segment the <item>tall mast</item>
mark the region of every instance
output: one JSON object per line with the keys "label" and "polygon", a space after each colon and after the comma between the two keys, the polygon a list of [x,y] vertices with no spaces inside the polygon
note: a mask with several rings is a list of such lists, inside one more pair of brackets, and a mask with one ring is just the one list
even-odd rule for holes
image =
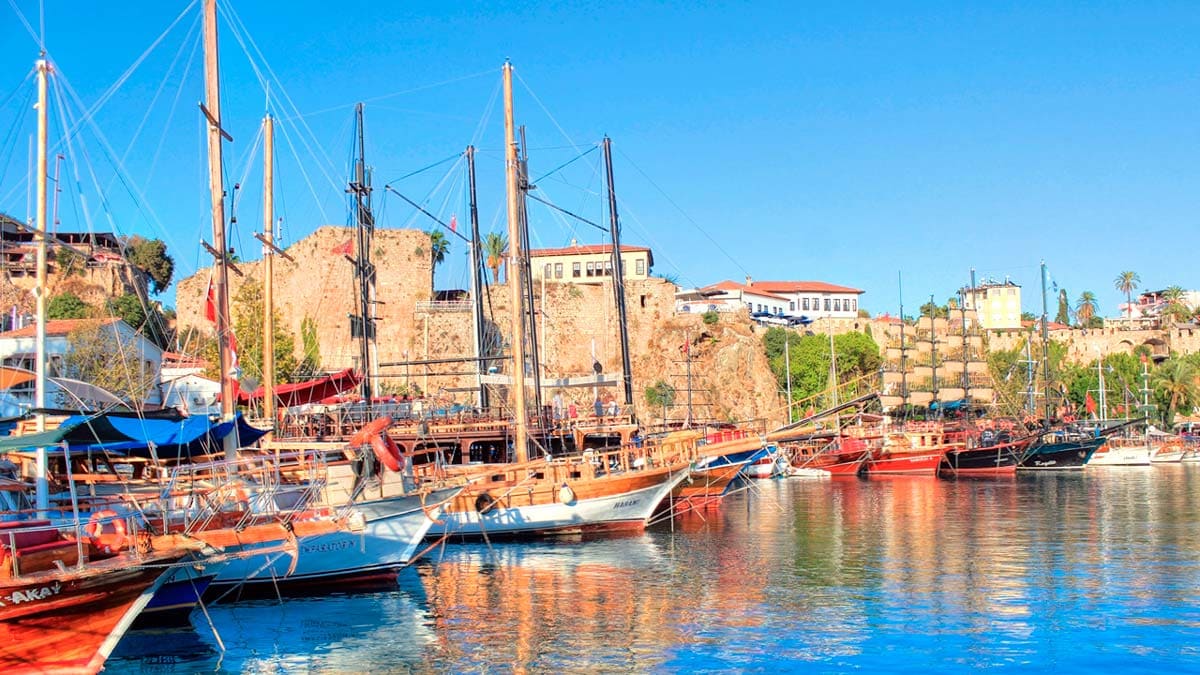
{"label": "tall mast", "polygon": [[269,113],[264,119],[263,226],[264,230],[263,265],[264,282],[263,343],[262,367],[264,395],[264,413],[274,429],[276,404],[274,396],[275,383],[273,301],[274,218],[273,197],[273,119]]}
{"label": "tall mast", "polygon": [[1044,427],[1049,428],[1052,417],[1052,404],[1050,396],[1050,371],[1048,347],[1048,329],[1047,286],[1047,271],[1044,260],[1040,262],[1041,274],[1042,315],[1041,320],[1042,353],[1044,384],[1044,404],[1045,416]]}
{"label": "tall mast", "polygon": [[1035,385],[1036,363],[1032,357],[1031,345],[1032,339],[1027,336],[1025,347],[1025,367],[1027,380],[1026,391],[1026,412],[1031,416],[1036,413],[1036,389]]}
{"label": "tall mast", "polygon": [[[36,429],[40,432],[45,430],[45,415],[42,411],[46,406],[46,304],[47,282],[47,209],[48,83],[49,65],[46,59],[41,58],[36,61],[38,98],[37,111],[36,214],[37,265],[35,302],[36,306],[35,385],[35,406],[39,411],[36,415]],[[36,452],[36,505],[40,513],[48,509],[47,450],[41,446]]]}
{"label": "tall mast", "polygon": [[907,375],[906,371],[907,367],[907,350],[905,340],[905,321],[903,311],[902,286],[902,273],[898,272],[898,281],[900,324],[900,355],[902,410],[902,415],[906,416],[908,403]]}
{"label": "tall mast", "polygon": [[621,254],[620,227],[614,181],[610,138],[605,136],[602,143],[606,175],[611,237],[612,241],[613,289],[619,329],[624,397],[624,405],[628,407],[633,405],[633,391],[626,309],[624,279],[624,269]]}
{"label": "tall mast", "polygon": [[[967,334],[968,326],[966,316],[966,293],[960,291],[959,298],[959,303],[961,312],[962,324],[962,349],[963,371],[962,377],[963,391],[963,397],[965,405],[969,405],[970,397],[970,384],[969,363],[970,359],[968,338]],[[971,287],[974,288],[974,268],[971,269]]]}
{"label": "tall mast", "polygon": [[483,306],[482,297],[483,292],[482,255],[481,239],[479,229],[476,189],[475,148],[471,144],[466,151],[469,181],[469,206],[472,237],[470,252],[471,276],[471,292],[473,303],[473,336],[474,348],[477,359],[477,403],[480,410],[488,408],[488,397],[486,388],[482,380],[482,374],[487,370],[483,352],[484,338]]}
{"label": "tall mast", "polygon": [[[535,313],[534,292],[531,267],[527,259],[519,271],[523,276],[524,282],[527,322],[528,354],[533,382],[535,413],[540,417],[542,409],[541,374],[541,360],[539,348],[537,324]],[[518,205],[520,216],[520,226],[522,239],[521,246],[522,250],[528,252],[530,248],[530,242],[527,213],[527,193],[529,188],[528,175],[528,163],[525,138],[525,127],[519,127],[518,189]]]}
{"label": "tall mast", "polygon": [[354,176],[347,191],[353,195],[357,240],[355,264],[355,277],[359,292],[358,305],[359,315],[351,318],[352,337],[358,337],[360,349],[360,366],[362,370],[361,394],[365,405],[364,415],[370,417],[373,393],[371,346],[376,334],[373,313],[373,294],[375,282],[375,269],[370,260],[374,225],[370,199],[371,191],[370,176],[365,164],[364,154],[365,150],[363,103],[356,104],[356,128]]}
{"label": "tall mast", "polygon": [[[215,316],[218,345],[218,361],[221,380],[221,416],[224,421],[234,420],[236,408],[236,374],[233,370],[234,364],[230,338],[231,325],[229,309],[227,261],[228,249],[226,241],[222,163],[222,136],[224,132],[221,127],[217,20],[216,0],[203,0],[203,37],[205,74],[205,110],[208,121],[208,160],[213,240],[213,248],[217,252],[212,282],[216,306]],[[225,443],[226,455],[231,458],[236,451],[237,439],[235,434],[228,434]]]}
{"label": "tall mast", "polygon": [[[930,335],[931,357],[931,378],[932,400],[937,402],[939,391],[937,373],[937,338],[935,328],[935,323],[936,307],[933,294],[930,294]],[[944,408],[939,405],[939,417]]]}
{"label": "tall mast", "polygon": [[528,459],[527,433],[527,417],[525,395],[525,331],[522,282],[525,276],[521,273],[523,256],[518,195],[520,169],[515,134],[512,91],[512,65],[507,60],[502,68],[504,95],[507,215],[510,247],[508,258],[512,332],[512,376],[511,393],[515,419],[514,440],[515,459],[520,463]]}
{"label": "tall mast", "polygon": [[1106,421],[1107,412],[1106,403],[1106,388],[1103,369],[1103,361],[1102,354],[1098,356],[1097,368],[1098,372],[1098,382],[1099,414],[1098,419],[1102,422]]}

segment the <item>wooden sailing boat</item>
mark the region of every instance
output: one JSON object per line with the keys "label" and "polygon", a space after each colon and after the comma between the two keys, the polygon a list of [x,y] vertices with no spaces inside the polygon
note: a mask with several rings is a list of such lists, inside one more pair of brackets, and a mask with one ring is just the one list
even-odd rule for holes
{"label": "wooden sailing boat", "polygon": [[[525,334],[523,278],[524,255],[521,210],[519,202],[520,172],[513,111],[511,63],[503,66],[506,149],[506,177],[509,235],[509,269],[515,271],[508,279],[512,312],[512,381],[510,392],[513,412],[512,431],[514,463],[469,467],[439,467],[441,471],[452,470],[482,474],[446,507],[436,532],[461,537],[584,535],[598,532],[642,530],[666,495],[685,478],[701,435],[697,432],[680,432],[611,450],[596,450],[565,457],[529,459],[529,419],[525,397]],[[623,274],[618,264],[614,273]]]}
{"label": "wooden sailing boat", "polygon": [[[101,554],[81,536],[84,531],[76,510],[72,536],[63,535],[62,528],[46,520],[14,520],[0,525],[0,669],[6,672],[98,672],[116,644],[166,577],[164,572],[202,547],[196,542],[184,542],[175,537],[132,536],[130,546],[120,547],[112,540]],[[46,374],[45,338],[46,224],[47,80],[51,67],[44,57],[37,62],[38,110],[37,214],[36,235],[38,246],[37,341],[37,395],[39,408],[44,407]],[[48,505],[46,449],[42,446],[37,452],[36,502],[43,511]],[[88,528],[88,539],[97,540],[101,535]],[[39,413],[39,427],[44,430],[44,417]]]}

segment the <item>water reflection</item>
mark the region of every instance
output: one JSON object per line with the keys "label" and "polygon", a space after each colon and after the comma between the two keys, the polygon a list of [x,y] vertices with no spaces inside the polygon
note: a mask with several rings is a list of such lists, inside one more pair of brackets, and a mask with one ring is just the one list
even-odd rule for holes
{"label": "water reflection", "polygon": [[[390,594],[213,607],[213,619],[230,649],[222,657],[203,626],[185,636],[144,640],[135,654],[199,655],[154,669],[187,672],[201,669],[355,671],[673,671],[782,668],[954,671],[980,667],[1166,669],[1197,662],[1200,627],[1200,511],[1193,496],[1200,487],[1200,467],[1175,466],[952,482],[918,477],[889,480],[771,481],[727,498],[721,509],[691,512],[642,536],[594,542],[448,546],[401,575],[401,589]],[[145,669],[145,662],[126,655],[113,669]],[[139,637],[119,648],[127,655]]]}

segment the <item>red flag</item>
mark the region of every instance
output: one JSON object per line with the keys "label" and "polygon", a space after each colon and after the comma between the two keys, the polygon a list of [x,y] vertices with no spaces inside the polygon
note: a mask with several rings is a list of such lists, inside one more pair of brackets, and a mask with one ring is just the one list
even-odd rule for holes
{"label": "red flag", "polygon": [[1094,415],[1097,409],[1097,405],[1090,392],[1087,392],[1085,399],[1085,409],[1088,414]]}
{"label": "red flag", "polygon": [[216,323],[217,312],[216,307],[216,300],[212,277],[210,272],[210,277],[208,283],[206,298],[204,313],[206,319],[212,323]]}
{"label": "red flag", "polygon": [[452,214],[449,224],[449,228],[452,232],[456,232],[457,224],[456,218],[456,214]]}
{"label": "red flag", "polygon": [[230,330],[229,335],[229,347],[231,355],[229,371],[227,375],[231,381],[231,386],[234,402],[239,398],[240,382],[240,372],[238,353],[239,347],[234,333]]}
{"label": "red flag", "polygon": [[333,248],[331,252],[335,255],[352,255],[353,251],[353,239],[351,238],[346,240],[343,244]]}

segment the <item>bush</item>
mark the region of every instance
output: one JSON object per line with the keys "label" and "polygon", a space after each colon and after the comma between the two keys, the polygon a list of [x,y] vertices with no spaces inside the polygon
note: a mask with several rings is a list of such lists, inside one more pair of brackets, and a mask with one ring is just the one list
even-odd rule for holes
{"label": "bush", "polygon": [[705,312],[702,316],[704,325],[714,325],[718,323],[720,319],[719,313],[715,311],[710,310]]}

